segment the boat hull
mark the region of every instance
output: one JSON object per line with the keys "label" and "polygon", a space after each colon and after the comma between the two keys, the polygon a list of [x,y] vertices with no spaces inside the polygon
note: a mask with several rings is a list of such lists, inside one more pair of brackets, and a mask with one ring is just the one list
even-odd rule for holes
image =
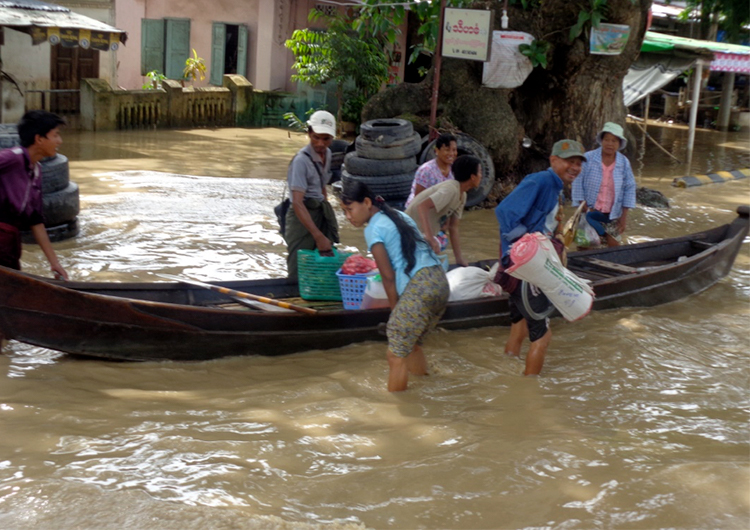
{"label": "boat hull", "polygon": [[[335,348],[358,342],[385,339],[385,326],[389,313],[388,309],[319,311],[317,315],[227,309],[208,305],[222,301],[222,294],[181,283],[121,284],[53,281],[0,267],[0,328],[4,337],[68,353],[106,359],[141,361],[196,361],[242,355],[281,355],[313,350]],[[653,306],[677,300],[706,289],[728,274],[748,232],[748,207],[742,207],[733,223],[700,233],[673,239],[569,254],[569,268],[577,274],[591,280],[595,293],[594,310]],[[454,330],[511,324],[507,296],[450,303],[439,326]],[[297,295],[297,283],[283,279],[216,283],[229,288],[260,295],[280,298]],[[489,266],[494,260],[486,260],[478,265]]]}

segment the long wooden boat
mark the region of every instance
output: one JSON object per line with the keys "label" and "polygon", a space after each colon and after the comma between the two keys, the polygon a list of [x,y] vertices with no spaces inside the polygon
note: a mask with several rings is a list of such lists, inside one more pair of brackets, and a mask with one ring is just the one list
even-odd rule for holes
{"label": "long wooden boat", "polygon": [[[6,338],[74,354],[113,360],[154,361],[170,360],[177,361],[204,360],[237,355],[281,355],[309,350],[334,348],[362,341],[384,339],[383,327],[388,317],[388,309],[344,310],[340,307],[310,315],[294,312],[268,312],[227,304],[230,300],[223,294],[180,282],[117,283],[59,282],[0,267],[0,329]],[[734,222],[710,230],[686,236],[612,248],[570,253],[568,267],[578,275],[591,280],[596,296],[593,310],[656,305],[676,300],[704,290],[728,274],[748,232],[748,206],[741,206]],[[448,303],[441,327],[452,330],[489,326],[510,325],[507,296]],[[262,296],[281,299],[299,296],[297,283],[286,279],[216,282],[221,286]],[[488,268],[496,260],[486,260],[476,264]]]}

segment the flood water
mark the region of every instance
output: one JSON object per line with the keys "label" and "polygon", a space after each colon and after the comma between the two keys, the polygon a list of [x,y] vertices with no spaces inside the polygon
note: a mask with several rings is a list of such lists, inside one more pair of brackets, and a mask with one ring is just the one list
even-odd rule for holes
{"label": "flood water", "polygon": [[[750,240],[746,242],[731,274],[706,292],[661,307],[598,312],[577,323],[553,320],[553,339],[541,377],[522,378],[523,362],[503,355],[507,327],[436,333],[424,344],[431,376],[411,379],[409,391],[390,395],[386,390],[385,343],[368,343],[277,358],[232,358],[202,363],[117,363],[78,359],[11,341],[0,361],[0,529],[260,529],[357,528],[432,529],[749,528],[750,522],[749,336],[750,324]],[[281,194],[288,159],[306,140],[278,130],[225,129],[126,133],[67,133],[61,151],[71,159],[71,177],[81,188],[80,236],[54,246],[74,280],[159,281],[155,273],[181,274],[205,280],[284,276],[285,248],[271,211]],[[671,210],[640,208],[629,215],[629,241],[642,241],[687,234],[733,220],[737,206],[750,203],[750,179],[687,189],[673,188],[670,181],[688,170],[645,142],[632,162],[640,184],[661,191],[671,200]],[[691,173],[750,167],[748,135],[698,132]],[[464,253],[469,261],[497,255],[498,229],[492,210],[466,212],[461,225]],[[687,139],[686,129],[649,126],[649,133],[680,157]],[[47,275],[47,265],[36,246],[25,246],[24,270]],[[344,247],[365,251],[363,235],[340,217]]]}

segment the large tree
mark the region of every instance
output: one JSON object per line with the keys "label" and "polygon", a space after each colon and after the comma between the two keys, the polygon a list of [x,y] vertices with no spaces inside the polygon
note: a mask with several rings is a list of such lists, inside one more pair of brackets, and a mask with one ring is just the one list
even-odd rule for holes
{"label": "large tree", "polygon": [[[626,111],[623,103],[622,80],[629,67],[638,55],[645,31],[650,0],[521,0],[508,6],[509,30],[524,31],[547,43],[546,67],[537,65],[521,87],[513,89],[492,89],[481,86],[482,63],[467,60],[443,59],[440,81],[438,115],[443,124],[449,122],[487,147],[493,157],[498,178],[520,178],[527,172],[543,166],[554,141],[563,138],[574,138],[591,147],[596,134],[607,120],[624,123]],[[406,115],[429,116],[434,67],[421,83],[404,83],[373,96],[363,112],[363,120]],[[609,23],[623,24],[631,26],[630,39],[620,55],[610,56],[589,54],[589,33],[591,24],[601,19]],[[500,29],[503,1],[485,1],[472,3],[473,8],[490,8],[495,10],[495,29]],[[524,137],[532,139],[531,148],[522,148]],[[428,20],[435,26],[434,16]]]}

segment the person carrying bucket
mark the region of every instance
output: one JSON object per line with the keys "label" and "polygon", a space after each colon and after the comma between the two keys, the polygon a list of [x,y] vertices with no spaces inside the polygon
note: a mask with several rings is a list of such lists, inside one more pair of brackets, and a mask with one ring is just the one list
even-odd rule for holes
{"label": "person carrying bucket", "polygon": [[552,337],[548,316],[551,303],[541,290],[528,283],[531,293],[523,293],[522,283],[505,272],[512,264],[510,257],[511,246],[525,234],[537,232],[549,237],[558,253],[562,255],[564,248],[560,233],[559,213],[562,193],[564,185],[570,185],[580,173],[586,159],[583,146],[575,140],[566,139],[555,142],[550,159],[550,168],[544,171],[527,175],[519,184],[498,206],[495,211],[500,227],[500,266],[496,280],[510,296],[511,330],[504,349],[506,354],[519,357],[522,344],[527,336],[531,343],[526,359],[524,375],[539,375]]}

